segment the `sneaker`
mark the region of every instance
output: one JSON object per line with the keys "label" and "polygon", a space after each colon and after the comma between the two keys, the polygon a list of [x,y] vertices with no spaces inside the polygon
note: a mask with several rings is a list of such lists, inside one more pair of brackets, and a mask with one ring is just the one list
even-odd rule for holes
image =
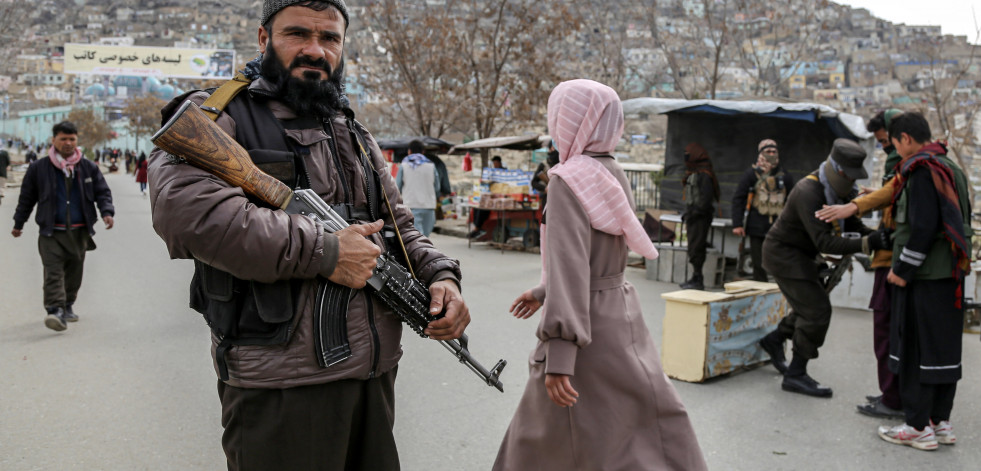
{"label": "sneaker", "polygon": [[923,431],[918,431],[907,423],[893,427],[883,426],[878,427],[878,435],[884,440],[891,443],[911,446],[916,449],[928,451],[936,450],[938,447],[938,440],[932,427],[926,426]]}
{"label": "sneaker", "polygon": [[73,311],[71,306],[67,306],[62,316],[62,319],[67,322],[78,322],[79,318]]}
{"label": "sneaker", "polygon": [[57,310],[49,313],[46,317],[44,321],[45,326],[52,330],[59,331],[63,331],[67,329],[67,325],[63,317],[65,311],[61,308],[57,308]]}
{"label": "sneaker", "polygon": [[942,421],[936,424],[931,421],[931,426],[934,430],[935,435],[938,443],[948,445],[952,445],[956,444],[956,438],[952,430],[952,426],[950,421]]}

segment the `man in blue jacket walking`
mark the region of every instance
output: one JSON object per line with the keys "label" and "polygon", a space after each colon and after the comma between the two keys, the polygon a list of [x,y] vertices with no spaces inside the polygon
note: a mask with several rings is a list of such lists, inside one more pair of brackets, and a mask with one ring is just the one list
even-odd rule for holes
{"label": "man in blue jacket walking", "polygon": [[82,157],[81,151],[77,146],[78,130],[71,122],[64,121],[53,126],[52,144],[47,156],[32,163],[25,174],[14,218],[13,237],[21,237],[23,227],[36,203],[38,207],[35,217],[40,232],[38,246],[44,269],[43,301],[47,314],[44,322],[47,327],[56,331],[65,331],[68,322],[78,321],[78,317],[72,308],[81,284],[85,252],[96,248],[92,237],[97,219],[96,206],[108,230],[112,228],[114,211],[110,189],[96,164]]}

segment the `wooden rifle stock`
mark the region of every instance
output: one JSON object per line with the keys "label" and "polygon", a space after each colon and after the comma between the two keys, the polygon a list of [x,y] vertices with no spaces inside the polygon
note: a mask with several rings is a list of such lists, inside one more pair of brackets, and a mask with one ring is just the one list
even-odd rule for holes
{"label": "wooden rifle stock", "polygon": [[244,148],[202,112],[196,104],[189,100],[184,102],[176,112],[151,139],[157,147],[219,177],[231,185],[242,188],[245,192],[275,207],[285,209],[291,199],[293,193],[288,186],[257,168]]}

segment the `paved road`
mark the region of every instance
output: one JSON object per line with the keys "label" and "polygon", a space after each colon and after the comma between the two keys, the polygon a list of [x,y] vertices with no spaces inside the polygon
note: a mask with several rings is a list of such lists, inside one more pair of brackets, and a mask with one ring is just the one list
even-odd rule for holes
{"label": "paved road", "polygon": [[[189,261],[171,261],[151,228],[149,204],[128,175],[108,175],[117,205],[117,228],[97,232],[98,250],[89,254],[83,286],[76,308],[82,319],[61,334],[42,326],[41,269],[36,249],[36,226],[31,223],[20,240],[11,238],[7,229],[0,231],[0,281],[4,299],[0,313],[0,470],[222,470],[219,411],[206,326],[187,306],[187,286],[191,270]],[[711,470],[940,469],[976,469],[981,459],[981,409],[974,402],[981,392],[981,346],[976,335],[965,337],[964,359],[966,378],[960,382],[953,420],[960,444],[931,453],[886,444],[873,433],[880,421],[856,414],[854,404],[876,389],[871,344],[871,313],[838,309],[820,359],[812,362],[811,374],[836,389],[834,399],[822,400],[781,392],[779,377],[769,366],[699,384],[674,382],[689,410]],[[532,347],[537,319],[520,321],[505,313],[513,297],[539,279],[537,255],[497,251],[478,244],[469,250],[464,239],[435,235],[434,242],[463,263],[464,291],[475,317],[469,331],[472,353],[488,367],[502,357],[510,363],[504,374],[505,394],[485,386],[437,344],[415,337],[404,338],[405,356],[399,372],[396,432],[405,471],[488,470],[527,380],[526,356]],[[676,287],[644,279],[642,270],[630,269],[627,276],[641,295],[649,328],[660,344],[663,305],[659,295]],[[10,223],[18,190],[10,189],[0,208],[0,221]]]}

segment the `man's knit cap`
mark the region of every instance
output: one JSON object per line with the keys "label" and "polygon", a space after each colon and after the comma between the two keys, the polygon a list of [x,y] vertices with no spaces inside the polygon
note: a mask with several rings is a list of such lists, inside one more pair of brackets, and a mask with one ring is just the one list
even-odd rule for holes
{"label": "man's knit cap", "polygon": [[[284,8],[300,3],[303,3],[310,0],[264,0],[262,12],[260,19],[260,25],[263,25],[278,12]],[[342,15],[345,21],[345,27],[349,26],[349,14],[344,0],[319,0],[323,3],[329,4],[337,8]]]}

